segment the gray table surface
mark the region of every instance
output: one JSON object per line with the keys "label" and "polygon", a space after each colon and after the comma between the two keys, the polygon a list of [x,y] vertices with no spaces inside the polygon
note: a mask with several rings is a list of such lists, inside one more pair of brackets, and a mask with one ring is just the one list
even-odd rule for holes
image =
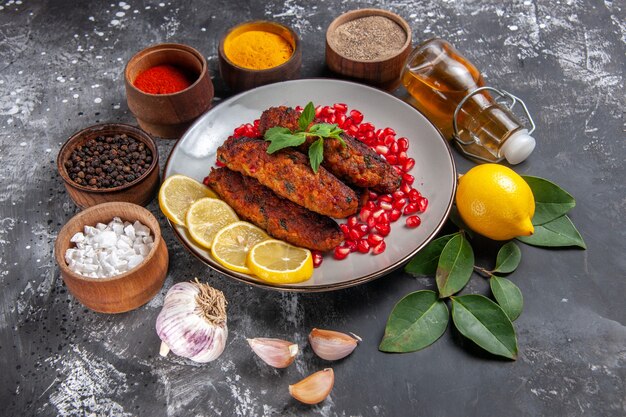
{"label": "gray table surface", "polygon": [[[470,0],[349,2],[288,0],[252,1],[119,2],[25,1],[0,2],[0,416],[302,416],[622,416],[626,414],[626,275],[624,218],[626,214],[625,172],[624,93],[626,18],[623,2],[583,0],[475,1]],[[60,227],[77,212],[55,170],[55,157],[63,141],[75,131],[99,122],[135,122],[125,102],[122,73],[126,61],[138,50],[152,43],[172,41],[193,45],[207,55],[219,100],[230,96],[217,73],[217,38],[230,26],[249,19],[265,18],[289,24],[299,32],[304,47],[302,77],[330,76],[324,65],[324,33],[333,17],[344,11],[369,5],[397,12],[411,24],[415,41],[438,35],[451,41],[484,71],[489,84],[508,89],[526,100],[537,122],[538,150],[516,171],[550,178],[574,194],[578,203],[571,216],[588,245],[588,250],[547,250],[524,246],[521,266],[511,277],[523,291],[526,309],[516,323],[521,354],[516,362],[498,360],[483,354],[451,329],[431,347],[413,354],[389,355],[377,351],[387,317],[395,302],[411,291],[433,287],[432,278],[415,279],[401,271],[357,288],[322,294],[290,294],[254,288],[221,276],[192,257],[175,239],[154,201],[147,207],[159,217],[170,252],[171,266],[163,291],[143,308],[122,315],[103,315],[86,310],[66,291],[53,258],[53,244]],[[229,338],[225,353],[213,364],[197,365],[173,356],[160,358],[154,324],[166,290],[173,284],[196,276],[223,290],[229,300]],[[288,396],[287,385],[327,365],[307,348],[306,337],[312,326],[358,333],[364,340],[351,357],[333,364],[337,381],[330,397],[318,406],[302,406]],[[251,354],[244,338],[265,336],[285,338],[297,341],[304,350],[293,367],[280,371],[269,369]],[[467,291],[488,293],[485,282],[475,278]],[[163,162],[174,143],[161,140],[158,144]],[[473,164],[456,154],[459,172],[467,171]],[[493,248],[485,244],[483,263],[492,262]]]}

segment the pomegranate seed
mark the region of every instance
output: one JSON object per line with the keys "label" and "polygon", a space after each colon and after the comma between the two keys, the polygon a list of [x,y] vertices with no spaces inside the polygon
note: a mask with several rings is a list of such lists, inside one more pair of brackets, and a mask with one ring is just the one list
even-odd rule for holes
{"label": "pomegranate seed", "polygon": [[368,253],[370,249],[370,245],[367,239],[362,239],[358,241],[357,246],[357,251],[361,253]]}
{"label": "pomegranate seed", "polygon": [[406,226],[410,228],[414,228],[418,227],[421,223],[421,219],[416,215],[411,215],[413,216],[409,216],[406,220]]}
{"label": "pomegranate seed", "polygon": [[379,129],[375,131],[376,136],[379,140],[380,139],[384,138],[385,134],[384,136],[383,131],[382,129]]}
{"label": "pomegranate seed", "polygon": [[335,122],[340,126],[338,127],[343,128],[343,126],[346,121],[346,115],[344,114],[339,114],[334,116],[336,117]]}
{"label": "pomegranate seed", "polygon": [[393,199],[396,200],[400,199],[405,197],[405,193],[400,190],[396,190],[392,195]]}
{"label": "pomegranate seed", "polygon": [[335,110],[334,108],[329,106],[325,106],[323,109],[322,114],[326,116],[334,115],[335,114]]}
{"label": "pomegranate seed", "polygon": [[359,225],[355,226],[355,229],[360,231],[361,232],[361,236],[364,236],[369,230],[369,228],[367,224],[357,224]]}
{"label": "pomegranate seed", "polygon": [[394,209],[390,212],[389,216],[389,220],[392,222],[394,222],[396,221],[401,217],[402,213],[403,212],[399,209]]}
{"label": "pomegranate seed", "polygon": [[376,224],[376,218],[375,220],[373,216],[370,216],[367,221],[366,223],[369,228],[372,229]]}
{"label": "pomegranate seed", "polygon": [[338,246],[334,249],[333,256],[334,258],[338,260],[342,260],[346,258],[349,254],[350,252],[350,248],[348,247],[342,246]]}
{"label": "pomegranate seed", "polygon": [[348,239],[349,238],[349,234],[350,230],[347,224],[340,224],[339,226],[344,236],[344,238]]}
{"label": "pomegranate seed", "polygon": [[377,220],[378,223],[381,224],[388,224],[389,222],[389,216],[387,212],[382,213]]}
{"label": "pomegranate seed", "polygon": [[402,178],[402,181],[407,184],[410,185],[412,185],[413,184],[415,179],[414,176],[411,175],[407,173],[405,173]]}
{"label": "pomegranate seed", "polygon": [[376,200],[378,198],[378,194],[372,191],[369,191],[368,194],[368,200]]}
{"label": "pomegranate seed", "polygon": [[390,147],[394,144],[396,144],[394,136],[388,135],[386,137],[385,135],[383,142],[385,146]]}
{"label": "pomegranate seed", "polygon": [[400,189],[403,193],[404,192],[407,196],[409,193],[412,188],[406,183],[402,183]]}
{"label": "pomegranate seed", "polygon": [[347,224],[350,228],[354,227],[358,222],[356,216],[350,216],[348,219]]}
{"label": "pomegranate seed", "polygon": [[351,125],[347,128],[347,132],[349,135],[354,137],[358,132],[358,127],[355,125]]}
{"label": "pomegranate seed", "polygon": [[318,105],[315,109],[315,117],[317,118],[321,117],[323,109],[322,107]]}
{"label": "pomegranate seed", "polygon": [[398,175],[402,175],[403,173],[402,169],[401,167],[396,165],[392,165],[392,167],[394,170]]}
{"label": "pomegranate seed", "polygon": [[371,214],[371,210],[370,210],[365,207],[360,211],[359,216],[360,220],[364,222],[366,222],[368,218],[369,218]]}
{"label": "pomegranate seed", "polygon": [[407,161],[408,157],[406,152],[402,151],[400,152],[398,152],[397,157],[398,161],[400,164],[404,164]]}
{"label": "pomegranate seed", "polygon": [[398,153],[399,149],[398,144],[395,142],[393,142],[390,146],[389,144],[390,152],[390,153],[394,154],[394,155]]}
{"label": "pomegranate seed", "polygon": [[390,153],[384,156],[387,162],[392,165],[396,165],[398,163],[398,159],[396,155]]}
{"label": "pomegranate seed", "polygon": [[373,212],[371,218],[375,220],[375,221],[379,221],[380,216],[385,213],[384,209],[380,208],[382,209],[376,210],[378,211]]}
{"label": "pomegranate seed", "polygon": [[400,151],[404,151],[408,150],[409,144],[408,140],[404,137],[397,139],[397,142],[399,150]]}
{"label": "pomegranate seed", "polygon": [[350,240],[357,241],[362,237],[362,234],[356,229],[351,229],[349,232],[349,236]]}
{"label": "pomegranate seed", "polygon": [[417,202],[421,197],[421,195],[417,189],[411,189],[409,193],[409,199],[413,202]]}
{"label": "pomegranate seed", "polygon": [[418,207],[417,203],[410,203],[404,208],[403,212],[406,216],[407,215],[413,214],[418,212]]}
{"label": "pomegranate seed", "polygon": [[375,134],[374,132],[370,130],[365,133],[365,137],[368,142],[373,143],[375,140],[376,139]]}
{"label": "pomegranate seed", "polygon": [[374,200],[370,200],[365,204],[364,208],[366,208],[371,211],[375,211],[377,208],[376,204]]}
{"label": "pomegranate seed", "polygon": [[303,111],[303,107],[298,105],[298,106],[295,107],[295,109],[297,112],[301,112]]}
{"label": "pomegranate seed", "polygon": [[422,197],[417,203],[419,212],[423,212],[426,211],[428,204],[428,199],[424,197]]}
{"label": "pomegranate seed", "polygon": [[378,223],[380,224],[376,224],[375,227],[376,231],[382,236],[384,237],[390,234],[390,225],[387,223]]}
{"label": "pomegranate seed", "polygon": [[354,123],[359,124],[363,121],[363,114],[357,110],[351,110],[350,112],[350,116]]}
{"label": "pomegranate seed", "polygon": [[385,239],[383,237],[379,235],[374,233],[370,233],[367,237],[367,240],[370,245],[371,246],[375,246],[377,245]]}
{"label": "pomegranate seed", "polygon": [[385,201],[381,201],[379,204],[379,206],[380,208],[388,211],[393,209],[393,207],[392,203]]}
{"label": "pomegranate seed", "polygon": [[405,198],[400,198],[402,199],[395,200],[393,203],[392,208],[397,210],[401,210],[407,203],[407,199]]}
{"label": "pomegranate seed", "polygon": [[359,131],[364,133],[371,132],[376,128],[370,123],[368,122],[364,123],[361,123],[359,127]]}
{"label": "pomegranate seed", "polygon": [[395,136],[396,134],[395,130],[389,127],[388,127],[383,130],[383,135],[386,136],[388,135]]}
{"label": "pomegranate seed", "polygon": [[355,252],[357,248],[357,244],[356,241],[351,240],[347,240],[345,241],[344,242],[344,246],[347,247],[350,251],[351,252]]}
{"label": "pomegranate seed", "polygon": [[323,254],[319,251],[313,250],[312,252],[311,250],[313,263],[314,268],[318,268],[322,263],[323,259]]}
{"label": "pomegranate seed", "polygon": [[347,111],[348,107],[346,104],[342,103],[335,103],[333,106],[333,107],[336,112],[343,113],[345,114]]}
{"label": "pomegranate seed", "polygon": [[408,158],[403,165],[402,169],[406,172],[410,171],[414,166],[415,164],[415,160],[412,158]]}
{"label": "pomegranate seed", "polygon": [[378,201],[381,202],[381,201],[388,202],[392,202],[393,200],[393,196],[390,194],[387,194],[379,196]]}
{"label": "pomegranate seed", "polygon": [[387,147],[383,145],[379,145],[375,147],[375,151],[380,155],[386,155],[389,151]]}
{"label": "pomegranate seed", "polygon": [[372,248],[372,252],[375,256],[384,252],[386,248],[386,244],[384,240],[377,245]]}
{"label": "pomegranate seed", "polygon": [[336,119],[337,119],[336,115],[332,114],[334,115],[331,115],[326,118],[326,122],[331,124],[336,123]]}

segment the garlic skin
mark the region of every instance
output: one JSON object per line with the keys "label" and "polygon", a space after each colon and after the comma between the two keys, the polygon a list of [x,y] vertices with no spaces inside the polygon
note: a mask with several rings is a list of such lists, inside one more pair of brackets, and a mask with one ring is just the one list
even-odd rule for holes
{"label": "garlic skin", "polygon": [[341,359],[351,354],[362,339],[354,334],[351,336],[340,332],[328,330],[318,329],[314,328],[310,333],[308,338],[311,346],[314,351],[320,358],[331,361]]}
{"label": "garlic skin", "polygon": [[226,322],[226,301],[222,292],[199,282],[196,278],[196,282],[183,282],[173,285],[165,296],[164,305],[156,320],[156,331],[162,341],[160,352],[161,356],[166,356],[169,350],[180,356],[202,363],[209,362],[219,357],[224,350],[228,334]]}
{"label": "garlic skin", "polygon": [[303,403],[313,405],[322,402],[330,393],[334,384],[334,372],[332,368],[327,368],[325,369],[314,373],[295,384],[289,386],[289,392],[292,397]]}
{"label": "garlic skin", "polygon": [[276,368],[285,368],[294,362],[296,356],[299,350],[298,345],[291,342],[279,339],[269,338],[256,338],[247,340],[253,351],[267,364]]}

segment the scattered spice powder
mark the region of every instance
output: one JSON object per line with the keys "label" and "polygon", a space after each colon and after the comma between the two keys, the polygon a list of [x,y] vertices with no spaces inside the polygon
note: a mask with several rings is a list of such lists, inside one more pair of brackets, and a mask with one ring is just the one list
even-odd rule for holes
{"label": "scattered spice powder", "polygon": [[406,41],[407,35],[401,26],[394,21],[384,16],[369,16],[355,19],[338,26],[331,36],[336,50],[342,55],[350,59],[371,61],[390,57],[400,50]]}
{"label": "scattered spice powder", "polygon": [[224,44],[225,53],[229,60],[239,67],[256,70],[262,70],[272,68],[280,65],[289,60],[293,53],[293,49],[290,43],[284,38],[277,34],[269,32],[256,30],[250,30],[237,35],[237,34],[232,35],[227,38]]}
{"label": "scattered spice powder", "polygon": [[158,65],[144,71],[138,75],[134,82],[134,86],[146,93],[153,94],[172,94],[183,90],[189,87],[195,80],[190,77],[187,72],[173,65]]}

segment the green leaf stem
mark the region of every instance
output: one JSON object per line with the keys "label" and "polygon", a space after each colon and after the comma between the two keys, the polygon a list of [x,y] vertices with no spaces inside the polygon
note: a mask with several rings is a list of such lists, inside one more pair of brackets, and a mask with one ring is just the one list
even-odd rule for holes
{"label": "green leaf stem", "polygon": [[493,294],[497,302],[512,322],[516,320],[522,312],[523,306],[523,297],[520,289],[511,281],[507,279],[493,275],[490,279],[490,286]]}
{"label": "green leaf stem", "polygon": [[416,351],[425,348],[433,343],[445,332],[449,319],[449,313],[444,301],[439,299],[434,291],[426,290],[420,290],[407,295],[396,304],[388,319],[383,338],[378,349],[385,352],[395,352],[399,353]]}
{"label": "green leaf stem", "polygon": [[510,320],[501,307],[489,299],[481,295],[472,294],[452,298],[452,318],[457,329],[465,336],[490,353],[515,360],[518,353],[517,341],[514,328]]}

